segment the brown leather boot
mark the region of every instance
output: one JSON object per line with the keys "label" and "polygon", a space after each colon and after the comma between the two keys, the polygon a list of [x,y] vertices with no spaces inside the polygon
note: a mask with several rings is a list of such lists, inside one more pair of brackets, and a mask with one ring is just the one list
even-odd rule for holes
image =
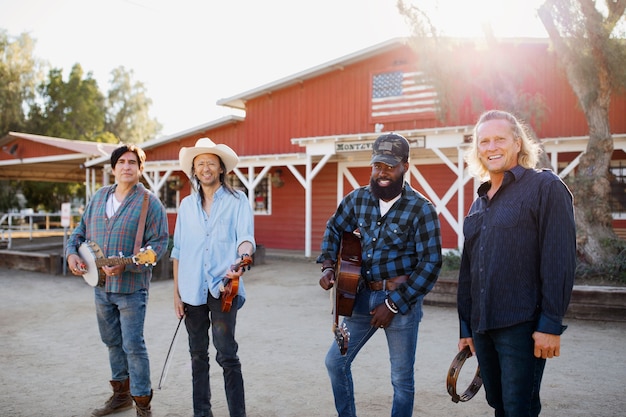
{"label": "brown leather boot", "polygon": [[149,396],[133,396],[136,406],[137,413],[137,417],[152,417],[151,408],[150,404],[153,394],[152,389]]}
{"label": "brown leather boot", "polygon": [[110,381],[113,391],[113,395],[105,402],[104,407],[97,409],[92,412],[92,416],[104,416],[110,414],[115,413],[129,409],[132,407],[133,403],[130,393],[129,382],[128,378],[123,381]]}

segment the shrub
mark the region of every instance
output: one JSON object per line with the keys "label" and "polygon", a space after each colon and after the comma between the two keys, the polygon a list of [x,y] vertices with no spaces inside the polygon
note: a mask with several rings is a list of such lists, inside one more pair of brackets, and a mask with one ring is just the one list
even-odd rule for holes
{"label": "shrub", "polygon": [[450,250],[443,253],[442,264],[442,271],[457,271],[460,269],[461,259],[461,252],[457,249],[453,249],[455,250]]}
{"label": "shrub", "polygon": [[577,265],[576,274],[576,281],[583,281],[590,284],[596,283],[599,284],[606,284],[622,286],[626,286],[626,249],[623,249],[614,259],[605,263],[597,265],[592,265],[581,263]]}

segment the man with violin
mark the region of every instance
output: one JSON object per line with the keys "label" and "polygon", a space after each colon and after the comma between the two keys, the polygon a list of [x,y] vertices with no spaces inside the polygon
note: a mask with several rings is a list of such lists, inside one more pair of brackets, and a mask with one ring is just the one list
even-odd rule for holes
{"label": "man with violin", "polygon": [[[406,182],[403,178],[408,171],[410,148],[407,140],[401,135],[390,133],[379,136],[373,144],[370,184],[352,191],[344,198],[328,221],[317,262],[322,264],[322,275],[318,283],[325,290],[333,288],[345,299],[353,299],[353,308],[345,314],[339,332],[335,331],[336,342],[330,347],[325,360],[333,391],[336,409],[340,417],[355,417],[356,413],[351,365],[360,350],[379,329],[385,332],[391,364],[391,381],[394,391],[391,417],[412,417],[414,400],[414,367],[419,323],[421,319],[423,298],[433,287],[438,277],[442,262],[440,225],[434,205]],[[351,260],[345,259],[341,252],[345,232],[356,235],[360,242],[360,253],[351,259],[361,261],[353,295],[339,290],[343,278],[342,265]]]}
{"label": "man with violin", "polygon": [[200,138],[193,147],[183,147],[179,153],[180,166],[190,179],[193,192],[181,201],[176,223],[172,250],[174,283],[174,310],[179,319],[185,318],[185,324],[189,337],[189,348],[191,357],[194,417],[212,416],[209,374],[209,327],[212,331],[213,343],[217,352],[216,360],[223,369],[224,383],[230,417],[245,417],[246,413],[243,379],[235,334],[237,311],[244,304],[246,295],[242,275],[252,262],[251,256],[255,250],[253,215],[249,201],[243,192],[233,189],[225,180],[226,175],[235,168],[239,160],[235,152],[227,145],[215,143],[208,138]]}

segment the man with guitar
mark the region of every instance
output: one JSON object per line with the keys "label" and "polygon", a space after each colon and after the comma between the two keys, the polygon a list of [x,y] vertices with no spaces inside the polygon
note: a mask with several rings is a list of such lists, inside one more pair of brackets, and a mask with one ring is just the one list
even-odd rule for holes
{"label": "man with guitar", "polygon": [[253,214],[249,200],[243,192],[233,189],[225,179],[227,174],[235,168],[240,159],[228,145],[214,143],[208,138],[200,138],[193,147],[183,147],[179,153],[180,166],[190,179],[193,192],[181,201],[174,233],[174,245],[172,250],[174,283],[174,310],[179,319],[185,317],[191,358],[194,417],[212,417],[209,372],[209,330],[211,326],[213,342],[217,352],[216,360],[222,368],[227,402],[231,417],[245,417],[246,412],[243,380],[235,335],[237,312],[245,302],[246,293],[241,275],[250,266],[255,248]]}
{"label": "man with guitar", "polygon": [[[102,416],[131,408],[134,400],[137,408],[137,416],[151,416],[151,403],[152,394],[149,359],[144,337],[144,324],[148,299],[148,291],[152,273],[151,265],[166,253],[169,238],[166,211],[159,198],[147,190],[139,180],[142,173],[146,157],[145,152],[135,145],[122,145],[113,151],[110,160],[116,184],[100,188],[90,200],[78,225],[69,238],[66,249],[67,265],[73,274],[84,276],[87,282],[92,283],[86,277],[90,275],[95,276],[94,287],[97,320],[102,341],[108,348],[112,376],[110,383],[113,389],[113,394],[102,407],[93,411],[93,416]],[[139,256],[142,249],[153,253],[152,262],[144,264],[121,261],[127,255]],[[89,250],[79,252],[83,247]]]}
{"label": "man with guitar", "polygon": [[[391,381],[394,392],[391,417],[412,417],[414,398],[414,366],[419,324],[421,319],[423,298],[433,287],[438,277],[442,262],[440,224],[433,204],[403,180],[408,171],[410,148],[407,140],[401,135],[390,133],[379,136],[374,143],[371,163],[372,171],[369,185],[354,190],[345,197],[328,221],[317,262],[321,264],[322,275],[319,281],[320,286],[326,290],[336,287],[336,309],[341,300],[353,299],[352,311],[345,312],[341,326],[333,326],[337,344],[333,343],[328,351],[325,362],[330,377],[337,412],[340,417],[355,417],[356,413],[351,365],[359,351],[379,329],[385,332],[391,364]],[[360,264],[360,277],[355,284],[353,295],[342,284],[343,274],[342,267],[347,264],[352,265],[356,259]],[[341,251],[345,246],[353,249],[354,244],[344,245],[352,234],[360,240],[360,255],[345,256]]]}

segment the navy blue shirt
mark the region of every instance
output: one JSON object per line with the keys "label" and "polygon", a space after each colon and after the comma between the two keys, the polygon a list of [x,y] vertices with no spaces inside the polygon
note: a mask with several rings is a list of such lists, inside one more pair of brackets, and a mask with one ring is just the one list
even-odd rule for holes
{"label": "navy blue shirt", "polygon": [[507,327],[524,322],[536,321],[536,331],[559,335],[565,330],[562,320],[568,306],[573,286],[576,263],[576,237],[572,195],[560,178],[551,171],[526,169],[519,165],[506,172],[501,186],[491,200],[486,196],[491,182],[483,183],[478,190],[478,195],[465,219],[463,228],[465,240],[459,277],[458,300],[458,309],[460,321],[460,338],[472,337],[472,333]]}
{"label": "navy blue shirt", "polygon": [[321,248],[321,253],[317,260],[321,263],[326,260],[336,261],[343,232],[352,232],[358,228],[361,235],[362,258],[361,275],[366,281],[377,281],[394,278],[401,275],[408,275],[408,280],[388,295],[398,307],[401,313],[406,313],[419,297],[429,293],[438,278],[442,262],[440,224],[435,208],[429,200],[405,183],[401,197],[396,201],[385,215],[381,216],[379,200],[372,195],[368,186],[358,188],[347,195],[339,205],[334,215],[328,220]]}

